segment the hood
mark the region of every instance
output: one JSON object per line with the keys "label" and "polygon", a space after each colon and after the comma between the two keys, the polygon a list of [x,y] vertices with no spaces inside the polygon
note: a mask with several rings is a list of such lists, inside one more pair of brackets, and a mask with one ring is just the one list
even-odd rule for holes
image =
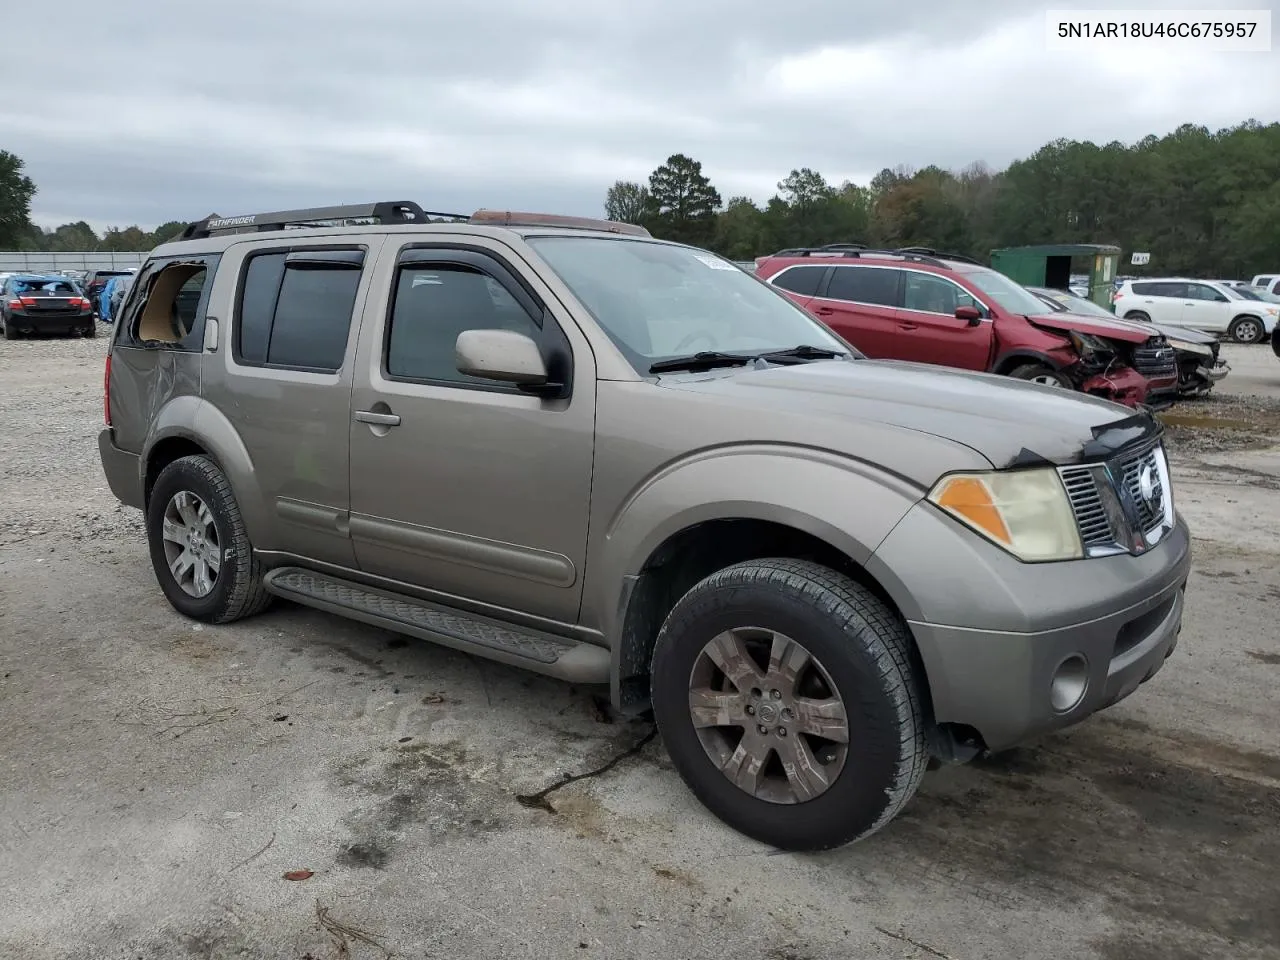
{"label": "hood", "polygon": [[[1103,427],[1120,421],[1137,422],[1132,410],[1110,401],[994,375],[892,360],[836,360],[765,369],[739,368],[661,378],[663,387],[711,395],[745,412],[758,411],[761,425],[769,423],[771,415],[801,415],[808,421],[830,417],[832,448],[839,449],[838,422],[853,420],[892,425],[964,444],[998,467],[1049,461],[1058,465],[1081,461]],[[1157,422],[1143,415],[1140,433],[1145,436],[1159,430]]]}
{"label": "hood", "polygon": [[1035,325],[1061,331],[1070,331],[1134,343],[1142,343],[1155,334],[1149,324],[1138,324],[1131,321],[1117,320],[1072,313],[1052,313],[1043,315],[1028,316],[1028,320]]}

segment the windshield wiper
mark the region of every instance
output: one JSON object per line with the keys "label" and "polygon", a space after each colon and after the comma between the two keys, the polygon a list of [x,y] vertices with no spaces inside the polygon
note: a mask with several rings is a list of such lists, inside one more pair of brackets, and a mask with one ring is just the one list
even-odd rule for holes
{"label": "windshield wiper", "polygon": [[808,360],[813,359],[826,359],[849,356],[843,351],[815,347],[807,344],[803,344],[792,348],[768,352],[759,355],[767,361],[774,361],[790,359]]}
{"label": "windshield wiper", "polygon": [[654,362],[649,368],[649,372],[654,373],[682,370],[693,370],[752,363],[756,360],[756,356],[713,351],[704,351],[693,354]]}

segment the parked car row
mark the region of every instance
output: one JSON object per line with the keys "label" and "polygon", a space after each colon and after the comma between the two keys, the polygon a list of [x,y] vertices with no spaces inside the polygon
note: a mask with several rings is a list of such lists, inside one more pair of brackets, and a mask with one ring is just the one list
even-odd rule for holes
{"label": "parked car row", "polygon": [[1232,340],[1242,343],[1258,343],[1273,333],[1280,313],[1280,304],[1267,302],[1258,295],[1217,281],[1180,278],[1128,280],[1113,293],[1112,302],[1115,315],[1127,319],[1227,334]]}
{"label": "parked car row", "polygon": [[1180,393],[1178,356],[1165,335],[1148,326],[1056,309],[1001,273],[968,258],[915,248],[894,250],[816,249],[787,251],[757,260],[757,276],[782,290],[869,357],[913,361],[1006,375],[1044,385],[1074,390],[1131,406],[1165,407]]}

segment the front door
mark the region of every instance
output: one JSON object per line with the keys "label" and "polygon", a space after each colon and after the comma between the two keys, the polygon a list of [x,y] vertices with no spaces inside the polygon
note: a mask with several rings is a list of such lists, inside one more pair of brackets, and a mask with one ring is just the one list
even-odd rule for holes
{"label": "front door", "polygon": [[1178,325],[1213,332],[1225,331],[1234,315],[1231,302],[1226,295],[1206,284],[1187,282],[1186,289]]}
{"label": "front door", "polygon": [[834,267],[820,294],[811,301],[808,308],[845,340],[871,358],[912,359],[901,354],[903,346],[898,340],[898,294],[901,272],[897,268],[841,264]]}
{"label": "front door", "polygon": [[[987,371],[991,359],[992,325],[989,311],[969,293],[948,279],[924,271],[904,270],[898,335],[904,359],[977,371]],[[961,306],[974,307],[984,314],[977,324],[955,317],[955,310]]]}
{"label": "front door", "polygon": [[[500,244],[467,239],[468,249],[423,243],[389,244],[377,270],[373,328],[360,342],[351,407],[351,534],[362,570],[434,592],[442,599],[458,598],[563,622],[575,622],[581,595],[593,458],[595,383],[591,352],[571,319],[546,306],[553,300],[536,276],[521,273]],[[544,399],[507,384],[470,377],[457,371],[454,346],[463,330],[503,327],[529,335],[540,345],[552,371],[568,376],[571,394],[560,399]]]}

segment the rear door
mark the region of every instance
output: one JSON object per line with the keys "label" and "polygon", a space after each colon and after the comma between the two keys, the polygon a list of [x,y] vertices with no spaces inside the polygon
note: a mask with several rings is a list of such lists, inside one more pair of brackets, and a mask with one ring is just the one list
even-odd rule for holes
{"label": "rear door", "polygon": [[817,296],[810,301],[809,309],[840,336],[871,358],[912,359],[902,355],[903,346],[898,337],[898,302],[902,271],[897,268],[843,263],[833,266]]}
{"label": "rear door", "polygon": [[1184,297],[1178,325],[1213,332],[1225,331],[1234,315],[1233,304],[1225,294],[1206,284],[1189,282],[1185,284]]}
{"label": "rear door", "polygon": [[349,419],[356,337],[374,260],[386,239],[380,235],[343,235],[339,237],[309,237],[266,244],[237,243],[224,254],[223,279],[236,281],[234,295],[224,289],[214,300],[232,306],[228,347],[206,363],[201,394],[230,422],[254,467],[254,492],[272,523],[254,546],[347,567],[357,565],[347,525],[350,505]]}
{"label": "rear door", "polygon": [[1129,312],[1138,311],[1147,314],[1152,322],[1164,324],[1180,325],[1186,291],[1184,282],[1177,281],[1147,281],[1133,283],[1130,288],[1132,296],[1123,298],[1117,305],[1117,313],[1122,317]]}
{"label": "rear door", "polygon": [[[897,351],[903,359],[985,372],[990,364],[992,340],[992,323],[990,311],[966,290],[947,278],[923,271],[904,269],[901,290],[901,307],[898,313]],[[977,308],[982,315],[977,324],[955,317],[955,310],[961,306]]]}

